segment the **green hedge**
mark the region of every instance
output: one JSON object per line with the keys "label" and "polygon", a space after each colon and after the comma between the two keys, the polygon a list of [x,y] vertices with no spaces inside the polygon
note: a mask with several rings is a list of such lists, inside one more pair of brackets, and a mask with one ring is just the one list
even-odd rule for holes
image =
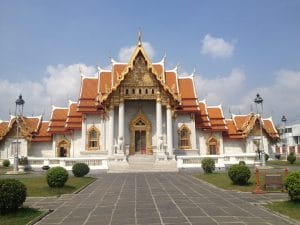
{"label": "green hedge", "polygon": [[206,158],[201,161],[202,166],[201,164],[203,170],[204,170],[205,173],[212,173],[215,169],[215,161],[211,158]]}
{"label": "green hedge", "polygon": [[291,199],[291,200],[295,200],[300,197],[300,171],[296,171],[298,172],[291,172],[285,180],[284,184],[286,188]]}
{"label": "green hedge", "polygon": [[0,179],[0,214],[4,214],[6,213],[15,211],[23,204],[26,199],[26,192],[27,190],[25,185],[21,182],[15,179]]}

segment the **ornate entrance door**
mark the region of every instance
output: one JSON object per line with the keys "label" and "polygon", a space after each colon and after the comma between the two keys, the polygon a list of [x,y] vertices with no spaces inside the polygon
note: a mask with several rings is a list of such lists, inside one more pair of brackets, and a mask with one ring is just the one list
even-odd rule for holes
{"label": "ornate entrance door", "polygon": [[135,133],[135,153],[147,154],[146,153],[146,131],[144,130],[136,130]]}
{"label": "ornate entrance door", "polygon": [[135,153],[148,154],[152,154],[151,139],[151,124],[147,117],[140,112],[131,120],[130,125],[130,147],[129,151],[130,155],[137,154]]}

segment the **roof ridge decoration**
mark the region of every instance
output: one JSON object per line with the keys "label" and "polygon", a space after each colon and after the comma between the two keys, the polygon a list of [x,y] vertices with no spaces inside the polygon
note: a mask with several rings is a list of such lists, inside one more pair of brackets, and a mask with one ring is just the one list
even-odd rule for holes
{"label": "roof ridge decoration", "polygon": [[70,100],[68,100],[68,105],[70,106],[72,104],[77,104],[78,102]]}

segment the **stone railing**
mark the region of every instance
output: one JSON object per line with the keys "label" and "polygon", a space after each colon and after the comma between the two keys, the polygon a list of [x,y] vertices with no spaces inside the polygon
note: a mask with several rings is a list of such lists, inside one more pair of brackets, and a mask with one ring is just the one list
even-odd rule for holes
{"label": "stone railing", "polygon": [[210,155],[190,156],[177,156],[177,168],[200,168],[202,160],[206,158],[212,158],[215,162],[215,167],[220,169],[234,164],[238,164],[240,162],[238,161],[243,161],[248,165],[255,165],[256,154],[254,153],[245,153],[243,154],[237,154],[217,155]]}
{"label": "stone railing", "polygon": [[41,167],[47,165],[50,167],[60,166],[66,168],[67,170],[71,170],[73,165],[76,163],[83,163],[87,164],[90,168],[91,169],[108,169],[108,159],[104,157],[84,158],[46,158],[32,157],[28,157],[29,166],[33,168],[43,168]]}

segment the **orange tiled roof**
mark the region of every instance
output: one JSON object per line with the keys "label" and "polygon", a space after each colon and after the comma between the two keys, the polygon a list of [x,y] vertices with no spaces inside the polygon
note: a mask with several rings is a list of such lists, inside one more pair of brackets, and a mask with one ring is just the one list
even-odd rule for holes
{"label": "orange tiled roof", "polygon": [[159,73],[159,75],[163,73],[164,71],[163,65],[159,64],[152,64],[152,65],[157,73],[158,75]]}
{"label": "orange tiled roof", "polygon": [[189,77],[185,77],[187,78],[180,78],[178,79],[179,91],[181,95],[182,112],[194,112],[199,111],[196,93],[195,90],[193,78]]}
{"label": "orange tiled roof", "polygon": [[32,141],[35,142],[51,142],[52,140],[52,135],[48,132],[47,131],[49,123],[50,122],[44,122],[44,120],[41,124],[37,133],[34,137]]}
{"label": "orange tiled roof", "polygon": [[102,95],[107,93],[112,87],[112,79],[111,74],[113,73],[109,72],[102,72],[99,77],[99,83],[98,85],[100,86],[99,89]]}
{"label": "orange tiled roof", "polygon": [[96,100],[98,93],[98,78],[90,78],[84,77],[82,78],[81,87],[81,92],[79,97],[78,108],[77,110],[80,112],[95,112],[97,111],[96,104]]}
{"label": "orange tiled roof", "polygon": [[26,124],[26,127],[30,133],[37,132],[38,130],[39,124],[41,121],[41,117],[24,117],[24,120]]}
{"label": "orange tiled roof", "polygon": [[64,133],[66,132],[65,125],[67,117],[68,112],[68,108],[54,108],[52,111],[50,122],[48,128],[48,132],[51,133]]}
{"label": "orange tiled roof", "polygon": [[81,129],[82,125],[82,113],[78,112],[77,109],[77,103],[75,102],[71,103],[69,105],[68,113],[65,126],[68,129]]}
{"label": "orange tiled roof", "polygon": [[177,81],[177,77],[175,72],[171,71],[166,71],[165,74],[165,82],[169,89],[173,91],[177,94],[178,92]]}
{"label": "orange tiled roof", "polygon": [[237,139],[235,138],[240,139],[245,137],[243,133],[243,132],[237,130],[237,126],[236,128],[234,121],[231,119],[226,119],[226,124],[228,129],[227,132],[224,132],[224,136],[228,138]]}
{"label": "orange tiled roof", "polygon": [[8,128],[9,122],[5,121],[1,122],[0,123],[0,140],[2,140],[7,133],[8,132]]}
{"label": "orange tiled roof", "polygon": [[[255,127],[256,121],[260,119],[259,115],[256,115],[252,113],[251,113],[247,115],[234,115],[232,116],[232,120],[226,120],[227,126],[229,130],[225,133],[225,137],[232,138],[244,138],[248,136],[253,128]],[[263,127],[266,133],[270,138],[275,139],[279,138],[278,132],[277,132],[271,119],[263,119]]]}
{"label": "orange tiled roof", "polygon": [[225,131],[229,128],[227,128],[225,120],[221,107],[207,107],[208,115],[210,119],[211,125],[211,129],[217,131]]}
{"label": "orange tiled roof", "polygon": [[277,131],[271,118],[267,118],[269,119],[263,119],[263,127],[266,132],[273,138],[275,139],[279,138],[279,135]]}
{"label": "orange tiled roof", "polygon": [[199,103],[198,101],[199,111],[196,113],[195,118],[196,128],[209,129],[211,128],[210,118],[209,118],[207,109],[205,101],[200,101]]}

